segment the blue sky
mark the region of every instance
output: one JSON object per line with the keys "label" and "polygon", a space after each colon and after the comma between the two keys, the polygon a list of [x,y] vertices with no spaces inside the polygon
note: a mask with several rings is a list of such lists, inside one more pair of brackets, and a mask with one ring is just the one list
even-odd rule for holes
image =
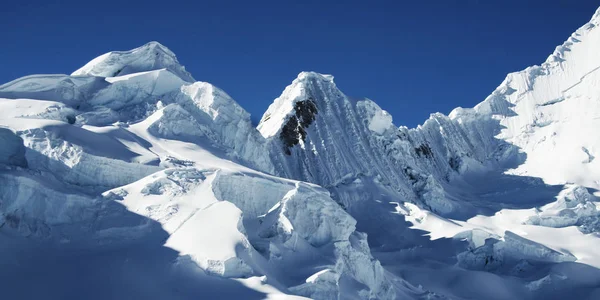
{"label": "blue sky", "polygon": [[506,74],[541,62],[576,29],[590,19],[600,2],[588,0],[506,0],[340,1],[157,1],[9,1],[0,8],[0,33],[3,39],[0,49],[0,83],[26,75],[44,73],[70,73],[98,55],[113,50],[129,50],[154,39],[169,47],[197,80],[212,82],[227,92],[257,119],[301,70],[334,74],[337,85],[349,96],[371,98],[393,115],[395,124],[413,127],[421,123],[433,112],[449,113],[456,106],[470,107],[481,101],[501,83]]}

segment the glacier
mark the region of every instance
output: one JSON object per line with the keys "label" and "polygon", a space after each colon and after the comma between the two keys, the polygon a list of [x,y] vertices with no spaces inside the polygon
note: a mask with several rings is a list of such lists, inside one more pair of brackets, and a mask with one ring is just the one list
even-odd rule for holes
{"label": "glacier", "polygon": [[509,75],[485,100],[473,108],[456,108],[447,116],[437,112],[417,128],[397,127],[391,115],[371,100],[348,97],[337,86],[332,75],[302,71],[265,112],[255,129],[248,113],[224,91],[209,83],[196,81],[168,48],[155,41],[129,51],[114,51],[99,56],[71,74],[30,75],[0,86],[0,287],[7,298],[96,299],[190,299],[194,298],[273,299],[592,299],[600,298],[600,167],[596,158],[600,143],[594,132],[599,126],[600,8],[588,23],[578,29],[541,64]]}

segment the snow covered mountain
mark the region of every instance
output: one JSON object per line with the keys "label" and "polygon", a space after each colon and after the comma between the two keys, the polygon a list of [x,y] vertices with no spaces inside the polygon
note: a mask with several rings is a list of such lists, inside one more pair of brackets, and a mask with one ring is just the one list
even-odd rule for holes
{"label": "snow covered mountain", "polygon": [[[328,192],[319,186],[269,175],[274,171],[264,138],[251,124],[249,114],[221,90],[206,82],[194,82],[170,51],[155,41],[134,50],[102,55],[71,75],[38,75],[22,78],[0,86],[2,186],[0,190],[0,213],[3,293],[11,298],[36,298],[49,295],[56,298],[186,298],[209,297],[252,298],[292,294],[321,298],[343,297],[392,298],[398,293],[378,262],[372,257],[364,234],[355,231],[356,221],[331,199]],[[32,274],[35,284],[45,288],[24,289]]]}
{"label": "snow covered mountain", "polygon": [[266,111],[256,129],[251,125],[250,115],[225,92],[207,82],[196,82],[170,50],[155,41],[129,51],[116,51],[101,55],[70,75],[31,75],[0,86],[0,280],[3,294],[10,298],[110,299],[273,298],[358,299],[497,299],[600,298],[600,166],[595,158],[600,146],[595,130],[600,124],[600,55],[600,9],[542,64],[510,75],[487,99],[472,109],[457,108],[448,116],[437,113],[416,129],[395,126],[390,115],[369,99],[351,99],[336,87],[333,76],[302,71]]}

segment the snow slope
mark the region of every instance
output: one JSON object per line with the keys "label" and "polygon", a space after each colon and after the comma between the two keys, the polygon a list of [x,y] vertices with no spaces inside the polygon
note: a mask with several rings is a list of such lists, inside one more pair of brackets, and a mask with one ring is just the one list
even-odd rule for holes
{"label": "snow slope", "polygon": [[[598,87],[600,60],[595,51],[600,43],[600,34],[597,28],[600,24],[600,14],[597,12],[590,21],[570,36],[566,42],[555,50],[542,65],[530,67],[523,71],[509,74],[503,83],[483,102],[474,108],[477,113],[497,116],[503,128],[498,138],[505,140],[518,147],[527,155],[527,160],[515,170],[515,174],[528,175],[543,178],[548,184],[571,182],[598,189],[598,167],[594,159],[595,152],[598,147],[594,129],[598,124]],[[461,111],[455,111],[450,115],[454,118],[461,118]],[[506,112],[513,111],[512,115]]]}
{"label": "snow slope", "polygon": [[70,75],[31,75],[0,85],[0,287],[7,298],[108,299],[287,298],[342,299],[591,299],[600,298],[600,202],[597,197],[598,179],[596,121],[600,116],[598,81],[600,38],[600,10],[542,64],[511,75],[484,101],[472,109],[457,108],[448,116],[436,112],[418,128],[395,127],[392,116],[371,100],[349,98],[336,86],[333,76],[303,71],[268,108],[256,129],[252,127],[249,114],[222,90],[206,82],[196,82],[170,50],[155,41],[129,51],[113,51],[98,57]]}
{"label": "snow slope", "polygon": [[[591,194],[598,186],[594,152],[600,139],[595,138],[598,96],[596,70],[600,65],[596,53],[600,46],[599,15],[598,11],[590,21],[579,29],[542,64],[511,75],[484,101],[472,109],[457,108],[448,116],[436,113],[419,128],[394,127],[390,115],[368,99],[354,100],[343,94],[334,83],[333,76],[307,72],[301,73],[264,114],[258,129],[271,145],[276,175],[317,183],[329,189],[333,198],[358,220],[357,229],[368,234],[372,251],[388,270],[414,284],[452,298],[488,298],[494,293],[499,299],[579,296],[585,298],[597,296],[600,288],[595,251],[598,241],[598,199]],[[487,279],[480,279],[481,285],[464,285],[485,270]],[[426,241],[412,228],[426,231],[434,240]],[[464,284],[448,285],[449,278],[459,278]],[[586,278],[576,275],[580,269],[586,272]],[[577,263],[562,267],[573,260]]]}
{"label": "snow slope", "polygon": [[[11,298],[39,298],[48,295],[52,298],[186,298],[209,297],[246,298],[293,298],[297,295],[316,298],[392,298],[398,295],[417,295],[425,292],[408,284],[403,289],[395,288],[393,279],[371,255],[365,235],[355,231],[356,221],[331,199],[328,191],[318,186],[272,176],[273,166],[263,138],[251,124],[249,114],[223,91],[205,82],[192,82],[170,51],[160,44],[152,43],[130,51],[114,52],[95,59],[72,75],[38,75],[22,78],[0,86],[0,142],[0,174],[3,184],[0,188],[1,278],[3,294]],[[43,288],[23,292],[25,279]],[[117,74],[112,72],[115,67],[123,70]]]}

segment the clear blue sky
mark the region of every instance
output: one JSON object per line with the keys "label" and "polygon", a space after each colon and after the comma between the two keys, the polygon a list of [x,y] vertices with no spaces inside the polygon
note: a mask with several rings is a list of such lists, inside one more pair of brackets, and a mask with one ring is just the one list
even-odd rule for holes
{"label": "clear blue sky", "polygon": [[210,82],[224,89],[257,119],[299,72],[305,70],[333,74],[337,84],[346,94],[356,97],[370,97],[393,115],[395,124],[413,127],[421,123],[433,112],[449,113],[456,106],[470,107],[481,101],[501,83],[507,73],[540,63],[577,28],[589,20],[600,3],[596,0],[513,0],[333,1],[183,1],[171,0],[153,1],[42,1],[5,1],[0,7],[0,83],[26,75],[40,73],[70,73],[98,55],[113,50],[129,50],[154,39],[169,47],[197,80]]}

